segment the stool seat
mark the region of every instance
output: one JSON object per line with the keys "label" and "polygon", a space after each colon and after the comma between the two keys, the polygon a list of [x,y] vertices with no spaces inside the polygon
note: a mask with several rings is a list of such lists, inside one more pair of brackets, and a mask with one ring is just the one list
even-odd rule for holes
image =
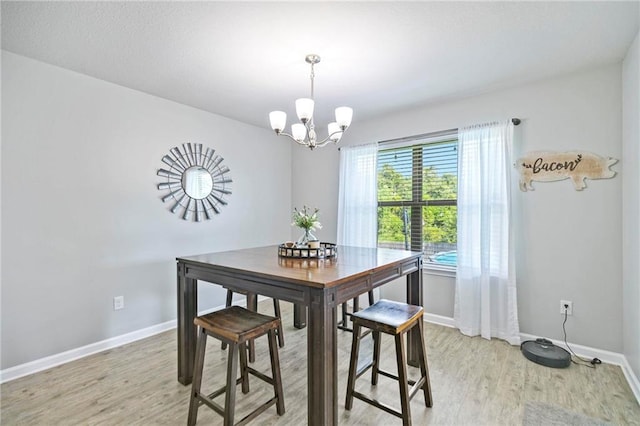
{"label": "stool seat", "polygon": [[[243,290],[235,290],[225,287],[227,289],[226,302],[226,307],[232,306],[234,292],[246,296],[247,300],[247,307],[251,309],[252,302],[255,303],[256,295]],[[284,335],[282,322],[280,322],[276,332],[279,347],[284,347]],[[274,316],[280,319],[281,315],[279,300],[273,297]],[[249,341],[249,362],[255,362],[255,346],[253,341]],[[222,339],[221,349],[226,349],[227,343]]]}
{"label": "stool seat", "polygon": [[376,330],[389,334],[397,334],[401,333],[414,323],[419,316],[423,315],[423,308],[420,306],[410,305],[383,299],[364,310],[352,313],[352,322],[356,322],[372,330]]}
{"label": "stool seat", "polygon": [[270,329],[277,329],[280,322],[278,318],[271,317],[236,306],[231,307],[196,318],[194,322],[196,325],[204,328],[213,336],[228,343],[243,343],[247,341],[266,334]]}
{"label": "stool seat", "polygon": [[[353,328],[353,336],[346,396],[345,409],[351,410],[354,398],[359,399],[384,411],[401,418],[404,426],[411,425],[410,404],[411,399],[422,389],[426,407],[432,407],[432,397],[425,350],[422,319],[424,311],[422,307],[382,299],[364,310],[353,313],[351,317]],[[377,385],[379,374],[398,381],[401,409],[397,410],[390,406],[380,401],[355,390],[355,382],[368,369],[372,370],[371,382],[373,386]],[[418,327],[419,343],[418,363],[420,368],[421,376],[418,380],[410,380],[407,374],[404,335],[414,327]],[[381,333],[392,335],[395,341],[397,370],[397,375],[381,370],[379,365],[380,359]],[[372,361],[358,370],[358,357],[360,340],[363,336],[360,332],[362,327],[369,329],[373,335],[374,347]]]}
{"label": "stool seat", "polygon": [[[281,376],[276,338],[276,332],[281,323],[280,319],[253,312],[238,306],[233,306],[195,318],[194,322],[198,327],[198,335],[194,366],[194,374],[190,399],[188,422],[189,426],[195,425],[200,405],[205,405],[224,417],[223,426],[244,425],[275,404],[278,415],[282,415],[285,411]],[[201,392],[203,370],[207,336],[215,337],[228,345],[226,385],[209,394]],[[236,394],[236,385],[241,384],[243,394],[249,393],[249,373],[273,386],[274,396],[236,423],[234,421]],[[271,377],[249,366],[247,360],[247,351],[248,343],[266,334],[268,336],[269,350],[271,361]],[[224,394],[226,399],[223,407],[218,404],[213,399]],[[239,361],[240,378],[237,378],[238,370],[238,357]]]}

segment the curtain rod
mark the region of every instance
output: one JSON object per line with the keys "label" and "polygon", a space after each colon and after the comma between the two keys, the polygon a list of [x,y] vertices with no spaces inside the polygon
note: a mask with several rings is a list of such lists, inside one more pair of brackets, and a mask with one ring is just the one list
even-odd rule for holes
{"label": "curtain rod", "polygon": [[[452,129],[444,130],[406,137],[401,138],[378,141],[377,144],[381,145],[385,144],[406,142],[415,140],[419,139],[423,139],[444,136],[452,135],[458,132],[458,128],[454,128]],[[521,119],[517,118],[512,118],[511,121],[515,126],[519,125],[521,123]],[[368,144],[362,144],[360,145],[353,145],[356,146],[363,146]],[[337,150],[341,150],[340,146]]]}
{"label": "curtain rod", "polygon": [[[457,133],[459,129],[457,128],[433,132],[401,138],[385,140],[376,142],[380,145],[388,144],[393,143],[400,143],[414,140],[430,138],[452,135]],[[511,121],[516,126],[521,123],[521,119],[517,118],[512,118]]]}

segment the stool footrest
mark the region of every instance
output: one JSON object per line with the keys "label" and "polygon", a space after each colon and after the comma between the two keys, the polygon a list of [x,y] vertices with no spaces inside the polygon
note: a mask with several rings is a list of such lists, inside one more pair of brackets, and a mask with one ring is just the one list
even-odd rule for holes
{"label": "stool footrest", "polygon": [[410,381],[408,383],[413,386],[412,387],[409,392],[409,400],[411,400],[419,390],[421,390],[426,380],[425,378],[421,378],[418,382]]}
{"label": "stool footrest", "polygon": [[247,371],[251,374],[267,383],[272,385],[274,384],[274,380],[273,378],[266,375],[261,372],[256,370],[251,367],[247,366]]}
{"label": "stool footrest", "polygon": [[234,426],[241,426],[246,424],[255,418],[260,414],[275,404],[278,398],[274,397],[263,404],[236,423]]}
{"label": "stool footrest", "polygon": [[352,328],[345,324],[347,324],[347,319],[353,315],[352,313],[345,313],[343,316],[343,320],[340,320],[337,324],[337,328],[344,331],[353,332],[353,328]]}
{"label": "stool footrest", "polygon": [[207,396],[201,394],[195,395],[199,405],[203,404],[207,406],[215,411],[220,415],[224,416],[224,409],[219,404],[215,403],[212,399],[213,398],[220,395],[221,394],[219,394],[212,397],[210,396],[214,394]]}
{"label": "stool footrest", "polygon": [[[337,328],[345,331],[352,332],[353,332],[353,329],[343,325],[341,320],[340,322],[338,322]],[[366,331],[362,332],[361,337],[363,337],[371,333],[372,331],[368,329]]]}
{"label": "stool footrest", "polygon": [[402,413],[396,410],[390,406],[374,399],[372,399],[361,393],[353,390],[353,397],[361,400],[381,409],[386,412],[396,416],[402,418]]}
{"label": "stool footrest", "polygon": [[373,366],[373,362],[371,360],[369,363],[363,366],[359,369],[356,372],[356,379],[360,377],[361,376]]}
{"label": "stool footrest", "polygon": [[[398,376],[393,374],[379,369],[378,372],[379,374],[395,380],[398,381],[399,381],[399,377]],[[414,380],[408,379],[407,382],[410,385],[415,385],[416,383]],[[424,382],[424,380],[421,381]]]}
{"label": "stool footrest", "polygon": [[[337,328],[344,331],[353,332],[353,329],[343,325],[341,320],[340,322],[338,322]],[[366,331],[362,332],[361,337],[362,337],[366,336],[372,332],[371,330],[367,329]],[[351,315],[353,314],[348,314]]]}
{"label": "stool footrest", "polygon": [[[244,425],[255,418],[263,412],[272,406],[277,403],[277,399],[278,398],[274,397],[263,404],[247,415],[233,426],[239,426]],[[219,405],[207,397],[202,395],[198,395],[198,400],[199,404],[204,404],[215,411],[220,415],[224,416],[224,409]]]}
{"label": "stool footrest", "polygon": [[353,329],[346,326],[343,326],[341,321],[337,327],[337,328],[344,331],[353,332]]}
{"label": "stool footrest", "polygon": [[[197,394],[196,397],[200,405],[204,404],[215,411],[223,417],[225,413],[223,407],[212,400],[226,392],[226,386],[224,386],[207,395]],[[244,425],[272,406],[277,403],[277,397],[273,397],[239,421],[234,426]],[[274,379],[252,368],[247,366],[247,372],[272,385],[274,384]],[[242,383],[242,378],[238,378],[236,381],[236,386]]]}
{"label": "stool footrest", "polygon": [[[225,393],[226,389],[226,386],[224,386],[220,388],[205,396],[211,400]],[[236,386],[242,382],[242,378],[238,378],[236,381]]]}
{"label": "stool footrest", "polygon": [[[251,367],[247,366],[247,372],[262,380],[271,385],[275,384],[274,383],[274,379],[256,370]],[[205,396],[211,400],[225,393],[226,391],[226,385]],[[236,386],[242,383],[242,376],[236,380]],[[200,397],[205,397],[204,395],[200,395]]]}

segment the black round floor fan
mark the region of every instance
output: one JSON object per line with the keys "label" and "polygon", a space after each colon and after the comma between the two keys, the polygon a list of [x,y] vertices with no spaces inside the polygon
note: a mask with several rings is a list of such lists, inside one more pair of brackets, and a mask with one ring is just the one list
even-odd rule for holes
{"label": "black round floor fan", "polygon": [[553,368],[567,368],[571,363],[571,355],[567,350],[555,345],[549,340],[542,338],[537,338],[539,339],[526,341],[521,344],[521,351],[526,358],[536,363]]}

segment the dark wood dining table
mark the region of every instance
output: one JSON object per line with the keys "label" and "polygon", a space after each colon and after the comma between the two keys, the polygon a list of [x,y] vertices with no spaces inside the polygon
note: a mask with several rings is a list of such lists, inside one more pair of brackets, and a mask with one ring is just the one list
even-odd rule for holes
{"label": "dark wood dining table", "polygon": [[[348,300],[398,278],[406,276],[406,301],[411,304],[423,306],[422,263],[422,253],[401,250],[339,246],[335,257],[323,259],[309,258],[291,258],[278,256],[278,246],[269,246],[188,256],[177,258],[178,381],[186,386],[192,381],[197,329],[193,321],[197,314],[197,284],[199,280],[221,285],[235,291],[243,291],[291,302],[296,306],[296,321],[298,328],[305,325],[305,311],[307,311],[308,425],[334,425],[338,423],[337,378],[337,307]],[[408,334],[407,354],[410,363],[416,365],[419,344],[418,335],[412,331]]]}

